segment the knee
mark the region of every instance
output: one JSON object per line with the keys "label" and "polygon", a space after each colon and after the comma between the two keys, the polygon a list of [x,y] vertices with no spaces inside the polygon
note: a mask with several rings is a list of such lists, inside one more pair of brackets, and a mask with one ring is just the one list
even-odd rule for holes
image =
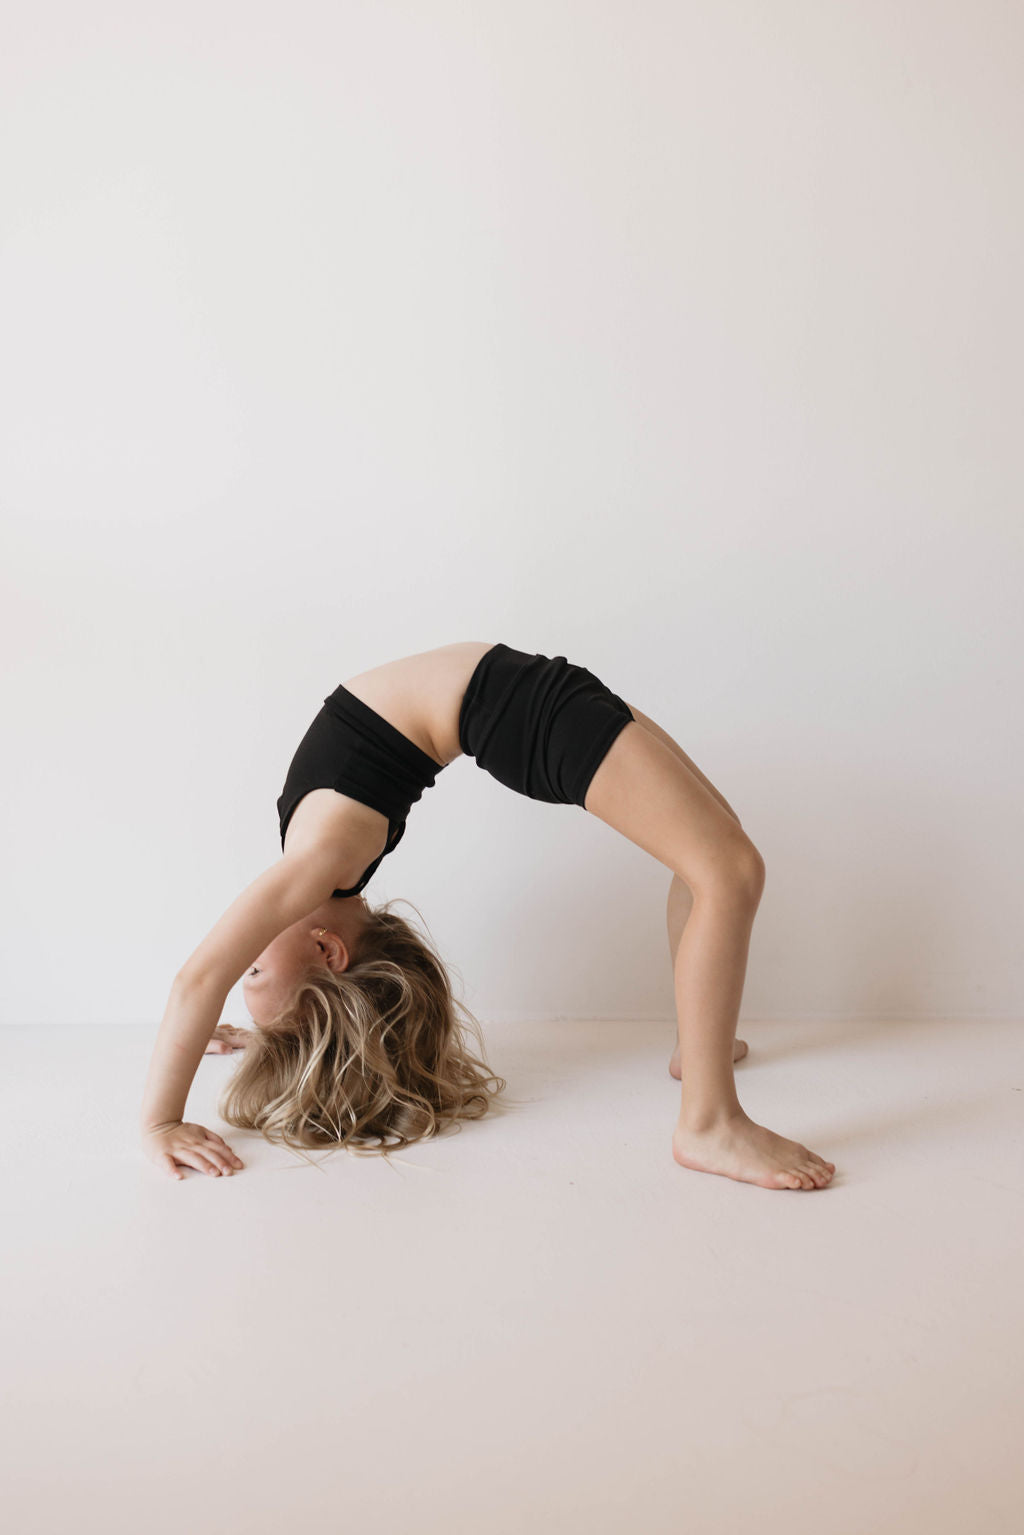
{"label": "knee", "polygon": [[763,856],[753,843],[748,841],[741,876],[745,887],[756,902],[760,900],[765,884],[766,867]]}
{"label": "knee", "polygon": [[721,848],[691,883],[695,895],[702,893],[728,899],[733,902],[740,901],[756,907],[760,901],[765,882],[766,870],[764,858],[751,840],[744,835],[729,841],[728,845]]}

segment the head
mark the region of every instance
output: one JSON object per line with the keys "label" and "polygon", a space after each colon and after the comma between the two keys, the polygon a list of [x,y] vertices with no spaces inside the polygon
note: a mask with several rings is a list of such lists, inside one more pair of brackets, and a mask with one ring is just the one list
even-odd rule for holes
{"label": "head", "polygon": [[[393,909],[394,900],[372,909],[361,897],[335,897],[278,936],[259,958],[244,983],[246,1001],[256,1027],[218,1108],[227,1124],[260,1130],[266,1138],[299,1149],[337,1147],[384,1152],[436,1134],[456,1120],[482,1117],[506,1082],[490,1073],[483,1058],[478,1021],[455,999],[446,967],[428,938]],[[467,1029],[481,1050],[479,1057],[467,1047]]]}
{"label": "head", "polygon": [[257,1028],[263,1027],[282,1011],[304,973],[322,968],[339,975],[349,968],[369,914],[369,909],[362,895],[346,897],[329,897],[309,915],[285,929],[259,955],[242,980],[243,993],[247,1009]]}

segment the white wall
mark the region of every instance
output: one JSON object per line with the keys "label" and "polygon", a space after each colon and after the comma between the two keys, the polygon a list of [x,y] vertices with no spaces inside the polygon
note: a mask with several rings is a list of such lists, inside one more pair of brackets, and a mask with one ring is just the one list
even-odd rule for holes
{"label": "white wall", "polygon": [[[173,973],[240,889],[280,855],[275,803],[296,742],[332,686],[377,662],[459,638],[495,639],[583,662],[666,727],[733,802],[768,863],[744,996],[744,1017],[1012,1016],[1024,1011],[1020,931],[1021,315],[1024,10],[1001,3],[711,3],[574,0],[121,4],[37,0],[6,27],[0,67],[4,740],[3,1020],[156,1023]],[[482,1016],[673,1016],[663,911],[668,871],[581,811],[517,799],[463,758],[444,771],[367,893],[415,900]]]}

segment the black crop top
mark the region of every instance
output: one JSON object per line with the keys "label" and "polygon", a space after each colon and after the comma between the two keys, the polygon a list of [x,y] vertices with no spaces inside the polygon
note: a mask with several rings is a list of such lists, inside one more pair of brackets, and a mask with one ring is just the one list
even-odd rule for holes
{"label": "black crop top", "polygon": [[353,798],[384,814],[390,823],[386,846],[351,890],[334,890],[333,896],[349,896],[361,893],[383,858],[395,848],[404,834],[408,812],[444,767],[360,699],[340,684],[326,699],[299,744],[289,767],[283,791],[277,802],[282,850],[290,818],[301,799],[314,788],[329,787]]}

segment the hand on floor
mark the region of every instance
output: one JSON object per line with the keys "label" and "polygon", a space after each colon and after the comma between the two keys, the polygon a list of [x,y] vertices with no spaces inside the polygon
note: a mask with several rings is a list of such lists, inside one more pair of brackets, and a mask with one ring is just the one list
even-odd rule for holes
{"label": "hand on floor", "polygon": [[204,1053],[230,1053],[235,1049],[244,1048],[248,1042],[251,1031],[241,1027],[222,1025],[218,1025],[214,1031]]}
{"label": "hand on floor", "polygon": [[172,1122],[163,1126],[144,1130],[142,1134],[142,1148],[146,1156],[165,1173],[175,1179],[182,1179],[184,1175],[182,1168],[189,1167],[212,1176],[229,1176],[245,1165],[221,1136],[196,1123]]}

